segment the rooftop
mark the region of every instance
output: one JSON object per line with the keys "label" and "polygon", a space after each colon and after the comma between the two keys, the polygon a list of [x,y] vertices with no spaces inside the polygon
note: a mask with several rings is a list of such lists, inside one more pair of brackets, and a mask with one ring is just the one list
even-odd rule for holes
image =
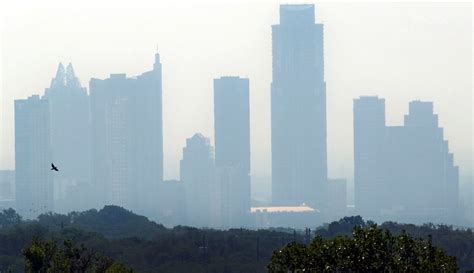
{"label": "rooftop", "polygon": [[319,212],[319,210],[310,207],[303,204],[304,205],[296,206],[277,206],[257,207],[252,207],[251,209],[251,213],[263,212],[272,213],[292,213],[313,212]]}

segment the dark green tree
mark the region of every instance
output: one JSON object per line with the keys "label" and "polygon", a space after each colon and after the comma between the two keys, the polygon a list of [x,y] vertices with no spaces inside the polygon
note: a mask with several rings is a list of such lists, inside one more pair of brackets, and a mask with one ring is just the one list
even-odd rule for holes
{"label": "dark green tree", "polygon": [[0,212],[0,228],[5,227],[9,227],[20,223],[22,219],[22,218],[14,209],[10,208],[9,209],[5,209],[1,211]]}
{"label": "dark green tree", "polygon": [[62,246],[58,246],[55,241],[43,241],[35,238],[31,245],[26,248],[23,252],[25,259],[25,273],[133,273],[133,270],[126,267],[122,264],[114,261],[112,259],[88,250],[83,245],[77,246],[72,240],[65,240]]}

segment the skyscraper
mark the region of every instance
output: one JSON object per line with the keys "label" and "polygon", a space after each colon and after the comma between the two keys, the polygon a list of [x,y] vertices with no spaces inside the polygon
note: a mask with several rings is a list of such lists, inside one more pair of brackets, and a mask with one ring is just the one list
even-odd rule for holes
{"label": "skyscraper", "polygon": [[186,196],[183,182],[178,180],[166,180],[159,184],[158,191],[158,218],[160,223],[168,227],[172,227],[180,225],[186,225]]}
{"label": "skyscraper", "polygon": [[53,210],[53,184],[52,175],[50,169],[52,157],[50,138],[50,121],[49,104],[47,100],[43,100],[37,95],[24,100],[15,100],[15,160],[16,172],[15,176],[16,188],[16,207],[18,212],[24,217],[29,218],[33,218],[42,213],[48,212]]}
{"label": "skyscraper", "polygon": [[411,222],[415,223],[434,222],[455,222],[459,211],[458,202],[458,186],[459,182],[458,167],[454,165],[453,154],[449,152],[448,141],[444,140],[443,129],[438,126],[438,116],[433,113],[433,102],[412,101],[409,105],[409,114],[405,116],[403,126],[385,126],[384,100],[373,97],[363,97],[354,101],[354,132],[356,207],[362,215],[367,216],[379,221],[388,220]]}
{"label": "skyscraper", "polygon": [[156,217],[156,201],[158,184],[163,180],[163,143],[162,120],[162,72],[159,54],[156,54],[153,70],[144,73],[136,77],[127,78],[125,74],[112,74],[108,79],[102,80],[93,78],[90,82],[92,129],[93,165],[93,181],[100,189],[99,200],[103,200],[107,204],[121,205],[150,217]]}
{"label": "skyscraper", "polygon": [[355,195],[355,205],[359,212],[365,215],[370,215],[376,212],[384,201],[384,198],[380,191],[385,190],[378,175],[381,156],[381,150],[385,134],[385,100],[374,96],[364,96],[354,100],[353,108],[354,148],[354,173]]}
{"label": "skyscraper", "polygon": [[325,221],[336,221],[342,218],[347,215],[347,180],[339,178],[337,179],[328,179],[328,211]]}
{"label": "skyscraper", "polygon": [[272,199],[274,204],[287,205],[305,203],[321,207],[326,203],[327,181],[326,112],[326,84],[324,80],[323,24],[315,24],[314,5],[280,5],[280,24],[272,26],[272,53],[273,63],[271,91],[272,157]]}
{"label": "skyscraper", "polygon": [[[70,63],[65,70],[63,65],[60,63],[57,70],[56,75],[52,80],[50,87],[46,89],[43,98],[49,100],[50,112],[51,142],[55,144],[52,149],[52,158],[61,169],[61,171],[54,175],[54,180],[56,192],[56,198],[60,205],[55,208],[63,212],[78,210],[89,209],[91,205],[84,196],[89,196],[87,189],[90,189],[91,178],[90,171],[91,165],[90,146],[91,142],[89,96],[87,94],[86,89],[82,87]],[[83,197],[79,198],[73,198],[78,195]]]}
{"label": "skyscraper", "polygon": [[223,77],[214,80],[214,117],[216,158],[217,178],[220,184],[222,204],[223,226],[233,226],[240,225],[244,222],[250,211],[250,124],[249,101],[249,80],[245,78],[235,77]]}
{"label": "skyscraper", "polygon": [[15,171],[9,170],[0,170],[0,201],[6,201],[11,200],[9,201],[15,200],[14,194],[15,195],[14,189],[15,187]]}
{"label": "skyscraper", "polygon": [[216,188],[214,185],[214,162],[213,149],[208,138],[205,137],[201,134],[197,134],[186,140],[186,147],[183,148],[183,157],[180,163],[180,180],[184,183],[185,193],[186,221],[187,225],[199,227],[209,227],[215,223],[215,219],[217,215],[215,211],[218,207],[219,201],[214,198],[214,192]]}
{"label": "skyscraper", "polygon": [[453,154],[449,152],[448,141],[444,139],[443,128],[438,127],[438,116],[433,113],[433,102],[413,101],[409,103],[409,114],[404,116],[404,126],[387,126],[382,152],[380,171],[382,172],[380,176],[387,191],[385,198],[388,205],[384,207],[391,211],[396,211],[392,218],[416,223],[438,221],[455,223],[458,213],[458,186],[459,182],[458,167],[454,166]]}

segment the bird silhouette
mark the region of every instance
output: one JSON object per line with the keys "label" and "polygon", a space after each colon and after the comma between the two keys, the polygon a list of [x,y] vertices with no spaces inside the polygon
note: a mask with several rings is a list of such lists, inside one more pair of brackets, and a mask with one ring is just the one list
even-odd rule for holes
{"label": "bird silhouette", "polygon": [[52,171],[55,170],[53,171],[59,172],[59,170],[52,162],[51,164],[51,169]]}

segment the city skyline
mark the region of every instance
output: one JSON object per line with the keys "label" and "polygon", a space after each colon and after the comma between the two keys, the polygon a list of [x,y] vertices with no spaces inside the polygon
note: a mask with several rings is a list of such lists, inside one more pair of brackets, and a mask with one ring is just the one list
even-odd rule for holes
{"label": "city skyline", "polygon": [[[461,174],[469,172],[472,147],[469,141],[472,137],[469,115],[459,115],[449,110],[448,105],[456,104],[461,112],[469,111],[471,93],[466,78],[461,69],[466,63],[461,62],[471,54],[464,50],[470,44],[464,23],[467,19],[460,5],[422,4],[352,4],[347,6],[323,3],[316,5],[316,15],[325,25],[326,76],[328,100],[328,165],[330,177],[352,177],[352,145],[343,141],[338,132],[351,133],[350,126],[346,129],[338,124],[350,124],[351,117],[350,112],[352,99],[360,95],[378,95],[387,99],[387,124],[401,124],[401,115],[406,112],[406,102],[420,98],[435,102],[435,110],[440,116],[440,124],[445,130],[446,137],[452,145],[456,164],[460,166]],[[170,53],[169,42],[159,42],[159,50],[164,59],[162,64],[169,69],[164,71],[164,115],[165,179],[177,177],[178,153],[184,142],[183,132],[188,132],[188,136],[198,130],[212,137],[212,79],[219,75],[242,75],[250,78],[251,113],[257,113],[251,116],[252,175],[269,177],[269,127],[269,99],[269,58],[263,55],[260,62],[252,61],[245,65],[235,63],[235,68],[228,69],[233,59],[223,59],[222,64],[210,60],[218,66],[210,70],[203,69],[204,75],[215,74],[197,81],[194,76],[189,79],[197,84],[196,89],[177,83],[176,76],[182,80],[185,75],[176,72],[175,53]],[[11,17],[4,21],[7,27],[2,37],[3,56],[2,67],[2,152],[1,168],[12,168],[11,110],[14,98],[20,99],[44,89],[50,76],[41,77],[41,73],[27,81],[13,84],[11,65],[13,55],[20,65],[23,59],[13,52],[11,47],[29,31],[27,27],[19,29],[19,38],[12,37],[8,29],[19,25]],[[355,44],[350,46],[359,48],[358,55],[346,55],[350,53],[347,47],[339,50],[344,41],[351,37],[346,31],[355,31],[340,17],[352,11],[354,17],[373,14],[357,25],[374,19],[375,13],[364,9],[374,5],[378,14],[391,14],[380,25],[397,34],[401,40],[400,48],[389,48],[390,36],[373,31],[381,30],[369,24],[355,32],[362,38],[359,42],[364,45],[377,41],[371,49],[371,55],[366,55],[368,64],[377,64],[378,68],[386,71],[388,66],[395,67],[390,72],[398,71],[395,78],[401,83],[391,82],[382,75],[369,84],[353,82],[356,76],[368,77],[360,73],[347,77],[351,64],[335,67],[342,59],[334,57],[336,49],[345,59],[357,62],[364,52]],[[50,53],[40,69],[53,74],[58,62],[71,59],[81,80],[85,83],[92,77],[101,76],[119,70],[133,75],[140,74],[149,63],[143,56],[153,54],[155,42],[163,35],[156,35],[146,50],[146,44],[133,44],[135,50],[142,49],[143,53],[137,52],[137,58],[130,59],[119,46],[104,55],[107,60],[113,56],[117,61],[101,62],[96,74],[86,62],[90,57],[83,60],[77,59],[81,51],[77,46],[67,50],[57,51],[57,57]],[[256,24],[255,29],[246,34],[239,34],[238,27],[229,28],[230,33],[236,33],[237,37],[249,37],[247,41],[241,41],[246,48],[262,41],[264,49],[269,49],[270,25],[278,22],[278,5],[259,3],[251,15],[266,15],[260,18],[253,18],[251,22]],[[176,104],[176,98],[187,95],[191,101],[195,100],[195,106],[175,117],[180,123],[170,122],[172,109],[184,109]],[[398,62],[386,57],[382,63],[379,58],[382,51],[406,53],[400,60],[411,60],[403,70]],[[449,35],[457,45],[456,49],[442,42],[433,44],[420,55],[420,49],[438,39],[439,34]],[[435,56],[440,62],[459,67],[456,75],[441,66],[435,66],[428,59]],[[417,81],[409,77],[415,71],[421,80],[425,76],[433,76],[434,81]],[[446,32],[449,21],[454,24],[453,32],[467,34],[454,37]],[[221,56],[231,48],[224,44],[215,56]],[[418,11],[422,19],[414,19],[408,8]],[[217,30],[204,21],[198,21],[198,26]],[[39,69],[35,63],[23,69],[22,75],[27,74],[30,68]],[[400,30],[412,25],[411,33],[401,35]],[[36,50],[53,50],[53,46],[48,43]],[[244,5],[233,6],[236,14],[241,14]],[[134,16],[142,12],[147,15],[142,9],[129,16],[137,22],[142,22]],[[46,25],[50,22],[40,14],[35,14],[31,18],[42,18]],[[380,40],[368,40],[368,36],[376,32]],[[178,25],[178,33],[185,36],[188,32]],[[222,9],[224,13],[232,11],[218,5],[216,10]],[[59,13],[52,12],[51,20],[60,17]],[[403,18],[401,26],[395,27],[393,23]],[[44,66],[45,62],[54,60],[54,66]],[[369,75],[372,68],[365,63],[364,67]],[[87,47],[92,56],[102,51],[90,51],[92,47]],[[242,22],[242,29],[248,28],[250,23]],[[344,85],[351,82],[354,87],[345,89]],[[195,125],[189,126],[186,120],[193,120]],[[227,22],[220,15],[213,13],[215,17]],[[64,25],[70,25],[72,19],[67,19]],[[199,59],[195,59],[196,65],[204,63]],[[63,33],[60,27],[53,33]],[[74,41],[66,35],[64,41]],[[392,8],[397,14],[386,12]],[[197,5],[195,12],[203,10]],[[130,28],[125,28],[124,32],[129,33]],[[263,69],[263,74],[254,72]],[[261,47],[257,47],[257,52],[261,52]],[[115,16],[123,13],[118,10]],[[458,52],[450,56],[449,52]],[[421,57],[413,58],[417,53]],[[381,49],[374,51],[374,46]],[[422,27],[425,32],[420,34]],[[413,52],[407,51],[409,47]]]}
{"label": "city skyline", "polygon": [[[345,198],[341,202],[328,199],[340,195],[346,197],[348,175],[328,175],[328,146],[333,137],[327,135],[327,127],[333,125],[327,118],[327,87],[325,79],[325,24],[321,23],[314,4],[279,5],[279,22],[271,27],[272,48],[271,117],[271,188],[261,202],[252,198],[251,179],[254,185],[259,184],[261,177],[252,172],[251,163],[253,154],[251,117],[262,112],[251,110],[251,78],[244,76],[221,76],[213,79],[213,110],[215,153],[210,139],[196,133],[187,139],[180,165],[180,181],[163,184],[163,134],[168,128],[163,123],[163,72],[160,54],[155,51],[153,69],[132,77],[124,73],[112,73],[106,79],[90,78],[88,96],[70,62],[66,69],[60,62],[55,76],[41,98],[34,95],[25,100],[15,100],[16,176],[16,206],[24,213],[29,210],[25,200],[37,200],[45,210],[66,211],[84,207],[72,199],[75,194],[90,199],[86,207],[99,207],[112,204],[122,206],[153,218],[182,210],[176,206],[165,205],[157,197],[180,191],[184,198],[185,217],[170,217],[169,221],[186,220],[192,226],[232,227],[251,224],[251,206],[266,204],[281,208],[275,211],[286,213],[298,206],[310,206],[320,222],[341,213],[347,204]],[[463,221],[451,211],[459,210],[459,169],[439,117],[432,100],[409,99],[409,109],[402,126],[387,123],[385,100],[368,95],[354,99],[353,118],[353,136],[346,135],[346,140],[354,138],[355,213],[374,215],[389,213],[393,217],[401,215],[410,221],[439,218],[449,222]],[[38,169],[50,159],[66,171],[53,178]],[[76,154],[80,162],[72,172]],[[38,159],[31,164],[29,157]],[[49,120],[39,119],[46,114]],[[423,193],[428,186],[432,191]],[[354,208],[345,210],[350,214]],[[38,205],[31,204],[30,210]]]}
{"label": "city skyline", "polygon": [[350,2],[313,2],[265,0],[134,0],[84,0],[71,2],[60,0],[0,1],[0,254],[0,273],[42,271],[80,272],[270,272],[397,272],[472,271],[474,264],[474,172],[473,3]]}

